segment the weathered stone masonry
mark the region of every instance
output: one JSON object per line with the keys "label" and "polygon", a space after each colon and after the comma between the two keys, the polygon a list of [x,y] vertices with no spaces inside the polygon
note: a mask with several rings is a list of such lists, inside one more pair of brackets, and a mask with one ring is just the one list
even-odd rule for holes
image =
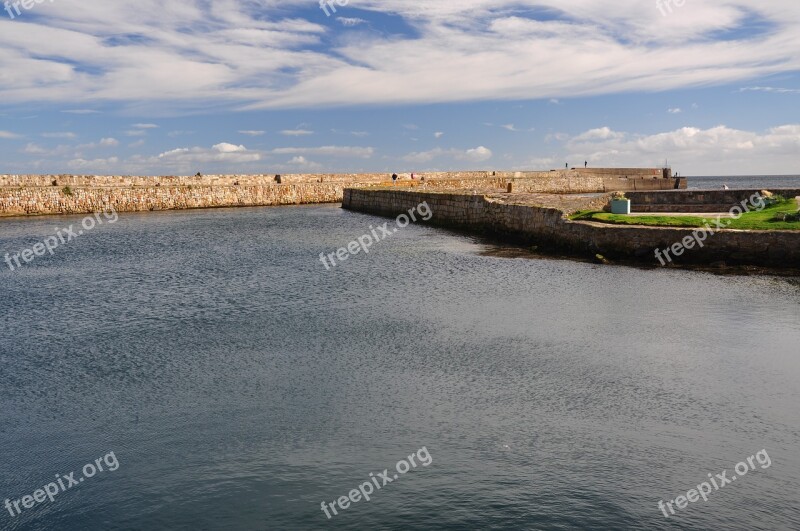
{"label": "weathered stone masonry", "polygon": [[[586,254],[599,253],[609,257],[634,258],[657,264],[653,250],[667,248],[691,235],[695,229],[660,227],[636,227],[567,220],[564,212],[559,209],[508,203],[497,195],[411,191],[348,189],[344,194],[343,208],[387,216],[396,216],[423,202],[427,202],[433,212],[432,224],[455,227],[510,236],[531,243],[546,244],[568,251]],[[696,247],[675,258],[676,263],[712,263],[716,261],[725,261],[730,264],[742,264],[783,267],[800,267],[800,231],[760,231],[756,233],[746,231],[724,230],[707,237],[702,248]]]}
{"label": "weathered stone masonry", "polygon": [[[44,175],[0,175],[0,216],[15,216],[53,214],[77,214],[95,212],[112,207],[119,212],[243,206],[259,206],[328,203],[336,203],[342,200],[345,187],[374,187],[392,184],[388,174],[292,174],[288,175],[214,175],[187,177]],[[685,186],[685,181],[662,177],[659,170],[623,170],[624,176],[581,170],[542,172],[501,172],[491,171],[423,173],[412,183],[409,173],[399,176],[404,182],[430,189],[505,189],[510,182],[517,191],[556,193],[601,192],[613,190],[659,190]]]}

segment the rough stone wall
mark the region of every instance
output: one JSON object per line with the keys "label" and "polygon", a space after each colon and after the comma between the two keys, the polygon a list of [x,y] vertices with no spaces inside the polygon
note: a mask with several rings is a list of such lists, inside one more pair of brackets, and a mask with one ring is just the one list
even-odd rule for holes
{"label": "rough stone wall", "polygon": [[[156,184],[163,186],[228,186],[241,185],[262,186],[276,183],[276,174],[244,175],[159,176],[116,176],[66,175],[0,175],[0,187],[62,187],[66,186],[101,187],[152,186]],[[487,185],[495,185],[503,189],[508,182],[535,180],[531,185],[567,190],[566,180],[584,184],[593,190],[603,191],[603,181],[617,182],[631,190],[637,189],[632,185],[624,185],[629,181],[657,181],[663,190],[674,186],[664,186],[663,181],[650,174],[657,170],[643,169],[627,178],[621,178],[611,170],[594,169],[590,170],[564,170],[545,172],[473,171],[457,172],[426,172],[414,174],[417,179],[424,177],[426,181],[456,181],[475,180],[478,186],[481,180],[485,180]],[[310,183],[346,183],[350,185],[361,183],[378,183],[391,181],[391,173],[354,173],[350,174],[285,174],[280,176],[281,183],[287,184]],[[400,173],[398,177],[402,180],[410,180],[410,173]],[[579,183],[572,186],[580,188]]]}
{"label": "rough stone wall", "polygon": [[[343,208],[388,216],[396,216],[425,201],[434,213],[430,223],[508,235],[527,242],[543,244],[578,253],[599,253],[609,257],[632,258],[656,264],[655,249],[666,249],[692,235],[697,230],[665,227],[633,227],[567,220],[562,210],[528,205],[511,204],[478,194],[347,189],[344,196]],[[730,264],[741,264],[784,267],[800,267],[800,231],[747,231],[723,230],[706,238],[702,248],[696,246],[673,260],[677,263],[709,263],[724,261]]]}
{"label": "rough stone wall", "polygon": [[[640,212],[726,212],[764,189],[715,190],[660,191],[652,192],[630,192],[625,194],[631,201],[632,211]],[[777,189],[773,191],[788,198],[800,196],[800,189]]]}
{"label": "rough stone wall", "polygon": [[[118,212],[235,206],[257,206],[338,202],[342,200],[344,187],[370,187],[391,184],[390,174],[301,174],[281,175],[281,184],[276,183],[275,175],[211,175],[188,177],[173,176],[157,177],[135,176],[35,175],[0,175],[0,216],[87,213],[113,206]],[[398,186],[414,186],[426,189],[505,190],[510,182],[516,191],[543,193],[599,193],[615,190],[659,189],[672,188],[678,183],[672,179],[602,177],[585,172],[565,171],[539,172],[477,172],[433,172],[420,174],[416,180],[410,181],[410,174],[400,175],[401,181]]]}
{"label": "rough stone wall", "polygon": [[268,186],[197,186],[102,188],[75,188],[68,196],[62,189],[54,187],[22,188],[0,188],[0,216],[55,214],[74,214],[96,212],[113,207],[117,212],[246,206],[261,206],[318,203],[336,203],[342,199],[344,183],[317,183]]}

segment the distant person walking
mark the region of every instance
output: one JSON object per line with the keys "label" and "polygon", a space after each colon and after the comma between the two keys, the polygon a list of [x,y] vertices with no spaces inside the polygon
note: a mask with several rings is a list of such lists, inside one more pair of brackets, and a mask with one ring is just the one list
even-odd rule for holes
{"label": "distant person walking", "polygon": [[569,169],[569,164],[567,163],[565,163],[565,169],[569,170],[567,169]]}
{"label": "distant person walking", "polygon": [[588,161],[585,161],[585,168],[588,168]]}
{"label": "distant person walking", "polygon": [[393,173],[392,176],[393,184],[395,184],[398,178],[398,175],[395,173]]}

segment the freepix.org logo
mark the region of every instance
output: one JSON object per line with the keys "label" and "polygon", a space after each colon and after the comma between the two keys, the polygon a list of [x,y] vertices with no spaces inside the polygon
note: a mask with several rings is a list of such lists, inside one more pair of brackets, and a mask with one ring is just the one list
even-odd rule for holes
{"label": "freepix.org logo", "polygon": [[[83,219],[80,225],[83,229],[75,229],[73,224],[66,228],[59,229],[55,234],[46,238],[43,242],[39,242],[35,244],[30,248],[14,253],[6,253],[4,257],[5,262],[11,271],[22,267],[23,263],[27,264],[33,261],[37,257],[43,256],[47,253],[53,255],[55,251],[59,246],[64,245],[92,230],[96,227],[103,224],[103,220],[100,216],[100,213],[96,213],[92,216],[88,216]],[[118,215],[114,208],[110,206],[109,210],[102,213],[106,221],[110,224],[115,223],[118,219]]]}
{"label": "freepix.org logo", "polygon": [[338,12],[333,4],[336,4],[342,7],[346,6],[349,2],[349,0],[320,0],[320,7],[326,15],[326,16],[330,17],[331,13],[329,12],[329,8],[334,13]]}
{"label": "freepix.org logo", "polygon": [[[12,20],[16,18],[16,16],[21,16],[22,14],[20,7],[25,10],[30,10],[37,4],[45,2],[46,0],[17,0],[15,1],[5,1],[4,5],[4,9]],[[54,0],[48,0],[51,4]]]}

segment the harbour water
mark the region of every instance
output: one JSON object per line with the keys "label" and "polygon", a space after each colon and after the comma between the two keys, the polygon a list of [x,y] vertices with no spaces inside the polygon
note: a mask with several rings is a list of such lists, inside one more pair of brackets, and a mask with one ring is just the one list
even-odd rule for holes
{"label": "harbour water", "polygon": [[[637,529],[800,529],[800,284],[797,279],[609,266],[546,258],[514,259],[486,256],[487,242],[439,229],[412,225],[327,271],[318,255],[334,252],[387,220],[327,206],[311,206],[121,214],[117,223],[100,227],[13,272],[3,265],[0,283],[0,500],[17,500],[112,451],[120,464],[18,514],[0,507],[1,529]],[[0,252],[17,252],[82,219],[76,216],[0,221]],[[744,476],[666,518],[659,506],[691,489],[765,449],[771,466],[756,465]],[[431,464],[415,468],[329,519],[320,507],[343,496],[424,447]]]}
{"label": "harbour water", "polygon": [[800,176],[709,176],[705,177],[688,177],[689,189],[720,189],[726,185],[733,189],[738,188],[797,188],[800,184]]}

